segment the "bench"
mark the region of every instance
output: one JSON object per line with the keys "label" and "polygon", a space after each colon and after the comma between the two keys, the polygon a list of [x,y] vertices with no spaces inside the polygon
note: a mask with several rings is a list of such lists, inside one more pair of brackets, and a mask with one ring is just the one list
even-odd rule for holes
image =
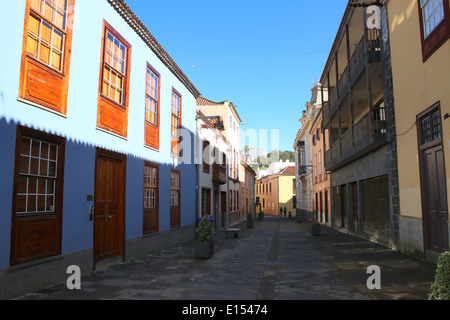
{"label": "bench", "polygon": [[234,239],[238,238],[239,232],[240,232],[240,228],[227,228],[226,230],[225,228],[225,232],[227,236],[227,238],[234,238]]}

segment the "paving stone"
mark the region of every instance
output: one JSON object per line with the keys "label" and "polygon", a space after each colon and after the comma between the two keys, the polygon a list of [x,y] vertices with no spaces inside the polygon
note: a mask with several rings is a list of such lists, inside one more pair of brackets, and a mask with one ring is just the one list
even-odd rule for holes
{"label": "paving stone", "polygon": [[[247,229],[244,224],[240,225],[241,231],[238,239],[227,239],[224,231],[215,233],[215,255],[207,260],[194,259],[194,246],[193,242],[178,245],[168,250],[150,253],[146,256],[119,264],[93,273],[82,278],[80,290],[68,290],[65,283],[23,296],[20,300],[237,300],[358,300],[389,299],[426,299],[435,273],[435,266],[431,264],[411,258],[360,238],[325,227],[321,227],[321,236],[312,238],[309,223],[297,223],[294,219],[274,217],[265,217],[264,221],[255,221],[253,229]],[[369,265],[378,265],[381,269],[381,290],[369,290],[365,284],[370,275],[366,272]]]}

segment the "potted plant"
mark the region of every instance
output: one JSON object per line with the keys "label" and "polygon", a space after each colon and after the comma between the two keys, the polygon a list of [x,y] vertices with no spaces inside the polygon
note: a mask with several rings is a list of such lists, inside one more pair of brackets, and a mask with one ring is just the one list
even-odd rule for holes
{"label": "potted plant", "polygon": [[260,221],[264,219],[264,212],[260,212],[259,214],[258,212],[258,216]]}
{"label": "potted plant", "polygon": [[447,251],[440,255],[438,262],[435,276],[435,280],[431,287],[431,292],[428,296],[428,300],[450,300],[450,251]]}
{"label": "potted plant", "polygon": [[205,259],[211,258],[214,252],[213,230],[210,222],[206,218],[202,218],[197,227],[196,232],[195,255],[196,258]]}
{"label": "potted plant", "polygon": [[311,228],[312,226],[312,236],[320,236],[320,223],[316,221],[312,221]]}
{"label": "potted plant", "polygon": [[247,228],[252,228],[254,227],[253,218],[252,214],[248,213],[247,216]]}
{"label": "potted plant", "polygon": [[312,214],[311,224],[312,230],[312,236],[320,236],[320,224],[317,220],[317,212],[314,210]]}

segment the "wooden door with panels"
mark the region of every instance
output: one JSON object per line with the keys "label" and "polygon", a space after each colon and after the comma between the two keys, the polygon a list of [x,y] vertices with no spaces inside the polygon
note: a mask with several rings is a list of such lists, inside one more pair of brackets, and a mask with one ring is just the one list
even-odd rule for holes
{"label": "wooden door with panels", "polygon": [[417,117],[417,122],[419,153],[422,201],[423,229],[425,250],[428,250],[441,253],[449,249],[448,228],[448,208],[446,178],[444,158],[444,150],[442,142],[442,130],[441,121],[440,104],[437,103]]}
{"label": "wooden door with panels", "polygon": [[126,161],[126,156],[97,148],[96,161],[95,191],[94,228],[94,262],[96,263],[106,259],[117,257],[124,257],[125,230],[124,232],[125,219]]}

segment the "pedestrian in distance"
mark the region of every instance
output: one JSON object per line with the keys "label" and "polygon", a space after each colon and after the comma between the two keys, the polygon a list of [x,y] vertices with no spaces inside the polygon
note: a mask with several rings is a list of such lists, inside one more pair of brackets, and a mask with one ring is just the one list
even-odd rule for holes
{"label": "pedestrian in distance", "polygon": [[283,212],[283,208],[280,207],[280,217],[282,217]]}
{"label": "pedestrian in distance", "polygon": [[284,209],[284,217],[286,217],[287,208],[285,206]]}

